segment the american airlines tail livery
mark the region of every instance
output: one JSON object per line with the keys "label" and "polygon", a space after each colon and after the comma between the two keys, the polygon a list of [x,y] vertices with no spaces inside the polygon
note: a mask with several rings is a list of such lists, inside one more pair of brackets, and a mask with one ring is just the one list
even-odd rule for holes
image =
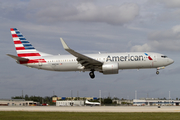
{"label": "american airlines tail livery", "polygon": [[41,52],[36,50],[28,40],[20,33],[18,29],[14,28],[10,28],[10,29],[15,46],[17,54],[17,56],[9,54],[6,54],[16,60],[17,63],[32,68],[54,71],[90,71],[89,75],[92,79],[96,77],[95,76],[94,71],[98,71],[106,75],[109,74],[118,74],[119,69],[120,70],[127,69],[142,69],[153,68],[157,69],[156,74],[160,74],[158,70],[163,69],[174,62],[173,60],[162,54],[150,52],[134,52],[120,53],[90,54],[82,54],[75,51],[68,47],[68,46],[61,37],[60,39],[65,50],[69,52],[72,55],[53,55]]}

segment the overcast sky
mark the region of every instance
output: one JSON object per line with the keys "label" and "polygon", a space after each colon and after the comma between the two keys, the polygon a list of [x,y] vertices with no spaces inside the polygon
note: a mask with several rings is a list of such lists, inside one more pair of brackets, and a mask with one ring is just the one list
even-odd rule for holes
{"label": "overcast sky", "polygon": [[[10,98],[13,96],[21,95],[23,89],[24,94],[42,96],[52,96],[54,91],[57,96],[63,97],[67,97],[71,96],[71,89],[73,92],[73,96],[76,97],[78,91],[80,97],[99,97],[99,89],[102,93],[102,97],[109,97],[127,98],[134,99],[136,89],[138,98],[144,98],[148,96],[152,98],[169,98],[169,91],[171,91],[171,98],[180,98],[180,73],[180,60],[179,56],[180,50],[180,0],[92,0],[0,0],[0,67],[0,98]],[[118,75],[104,75],[95,71],[96,77],[93,81],[89,76],[89,72],[56,72],[40,70],[35,69],[16,64],[15,60],[5,55],[8,53],[16,55],[16,53],[10,32],[10,28],[17,27],[23,34],[33,45],[36,49],[43,52],[57,55],[58,54],[70,54],[63,49],[63,48],[59,38],[62,37],[71,48],[83,54],[90,53],[96,53],[100,52],[104,53],[111,52],[134,52],[138,51],[147,52],[156,52],[164,54],[173,59],[175,63],[167,67],[163,70],[160,70],[160,74],[156,75],[156,69],[126,70],[120,70]]]}

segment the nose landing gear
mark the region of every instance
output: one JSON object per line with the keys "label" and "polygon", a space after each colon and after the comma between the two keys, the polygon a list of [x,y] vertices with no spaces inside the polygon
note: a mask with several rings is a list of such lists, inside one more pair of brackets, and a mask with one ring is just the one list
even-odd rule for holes
{"label": "nose landing gear", "polygon": [[94,70],[93,72],[92,70],[89,74],[92,79],[95,78]]}
{"label": "nose landing gear", "polygon": [[165,69],[165,67],[163,66],[162,67],[158,67],[156,73],[158,76],[159,72],[158,70]]}

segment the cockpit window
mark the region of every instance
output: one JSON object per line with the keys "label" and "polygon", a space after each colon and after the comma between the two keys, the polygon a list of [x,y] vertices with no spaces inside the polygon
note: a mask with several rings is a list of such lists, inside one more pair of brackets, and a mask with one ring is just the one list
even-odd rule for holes
{"label": "cockpit window", "polygon": [[160,56],[163,58],[167,58],[167,56]]}

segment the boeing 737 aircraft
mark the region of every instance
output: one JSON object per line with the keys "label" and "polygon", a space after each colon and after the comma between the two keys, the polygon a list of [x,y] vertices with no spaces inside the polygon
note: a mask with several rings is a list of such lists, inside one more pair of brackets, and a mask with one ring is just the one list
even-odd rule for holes
{"label": "boeing 737 aircraft", "polygon": [[90,71],[89,75],[92,79],[96,77],[95,76],[94,71],[98,71],[106,75],[109,74],[118,74],[119,69],[120,70],[127,69],[142,69],[153,68],[157,69],[156,74],[160,74],[158,70],[163,69],[174,62],[173,60],[162,54],[150,52],[134,52],[120,53],[90,54],[82,54],[75,51],[68,47],[67,45],[61,37],[60,39],[65,50],[69,52],[72,55],[53,55],[44,53],[37,51],[27,39],[20,33],[18,29],[14,28],[10,28],[10,29],[15,46],[17,54],[17,56],[9,54],[6,54],[16,60],[17,63],[32,68],[54,71]]}

